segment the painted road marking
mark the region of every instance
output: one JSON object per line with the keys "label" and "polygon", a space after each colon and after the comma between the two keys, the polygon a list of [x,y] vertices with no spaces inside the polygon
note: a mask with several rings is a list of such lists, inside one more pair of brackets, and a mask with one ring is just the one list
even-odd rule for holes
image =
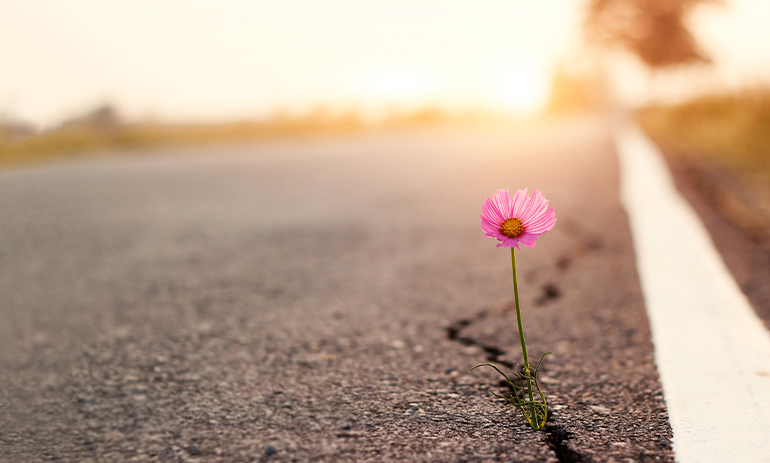
{"label": "painted road marking", "polygon": [[637,266],[651,327],[657,367],[660,375],[674,436],[674,452],[679,463],[738,462],[770,462],[770,336],[729,272],[700,220],[688,203],[679,195],[660,153],[635,125],[625,125],[615,136],[620,165],[621,201],[628,214],[636,253]]}

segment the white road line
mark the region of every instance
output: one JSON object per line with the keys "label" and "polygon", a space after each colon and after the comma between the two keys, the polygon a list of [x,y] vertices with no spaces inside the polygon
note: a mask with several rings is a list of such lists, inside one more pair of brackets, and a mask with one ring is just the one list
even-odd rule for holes
{"label": "white road line", "polygon": [[676,460],[681,463],[736,462],[770,462],[770,335],[764,327],[727,269],[700,220],[686,201],[679,195],[660,153],[636,126],[628,125],[615,134],[621,175],[621,199],[629,217],[641,283],[651,327],[656,361],[673,430]]}

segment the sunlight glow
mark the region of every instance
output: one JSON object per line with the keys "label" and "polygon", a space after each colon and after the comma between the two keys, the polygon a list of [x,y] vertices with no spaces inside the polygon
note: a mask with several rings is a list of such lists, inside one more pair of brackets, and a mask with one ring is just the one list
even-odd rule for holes
{"label": "sunlight glow", "polygon": [[495,105],[503,109],[518,112],[530,112],[543,108],[548,96],[548,76],[542,66],[539,66],[530,60],[518,59],[512,59],[504,62],[496,67],[492,73],[491,84],[490,86],[495,100]]}
{"label": "sunlight glow", "polygon": [[424,100],[435,85],[436,78],[425,70],[406,68],[386,68],[372,70],[362,73],[358,80],[361,101],[381,104],[385,103],[398,104],[415,104]]}

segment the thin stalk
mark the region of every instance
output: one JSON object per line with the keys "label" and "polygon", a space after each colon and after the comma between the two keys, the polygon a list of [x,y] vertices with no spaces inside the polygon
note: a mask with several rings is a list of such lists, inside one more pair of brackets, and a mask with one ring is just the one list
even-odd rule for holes
{"label": "thin stalk", "polygon": [[527,375],[527,391],[529,395],[530,407],[530,412],[533,428],[538,426],[530,376],[530,368],[528,360],[528,356],[523,329],[520,307],[518,290],[515,251],[515,247],[511,247],[512,270],[513,276],[513,285],[515,297],[515,304],[519,331],[525,367]]}

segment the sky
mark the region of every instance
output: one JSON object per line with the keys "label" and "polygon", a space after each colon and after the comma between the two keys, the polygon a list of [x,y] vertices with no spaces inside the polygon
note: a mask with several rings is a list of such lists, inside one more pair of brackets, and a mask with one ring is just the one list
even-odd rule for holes
{"label": "sky", "polygon": [[[301,112],[322,105],[340,111],[358,108],[373,114],[436,105],[452,108],[483,106],[520,112],[534,111],[546,104],[550,74],[556,63],[576,53],[580,39],[580,12],[585,0],[485,0],[474,2],[461,0],[181,0],[0,0],[0,118],[22,119],[45,127],[107,101],[116,105],[128,118],[185,121],[261,118],[277,111]],[[696,32],[717,59],[720,79],[729,82],[762,79],[770,69],[770,36],[765,29],[770,22],[770,3],[766,0],[728,0],[728,7],[705,9],[694,17]],[[628,78],[628,94],[640,89],[642,79],[637,75],[637,83]],[[628,73],[641,73],[628,63]]]}

